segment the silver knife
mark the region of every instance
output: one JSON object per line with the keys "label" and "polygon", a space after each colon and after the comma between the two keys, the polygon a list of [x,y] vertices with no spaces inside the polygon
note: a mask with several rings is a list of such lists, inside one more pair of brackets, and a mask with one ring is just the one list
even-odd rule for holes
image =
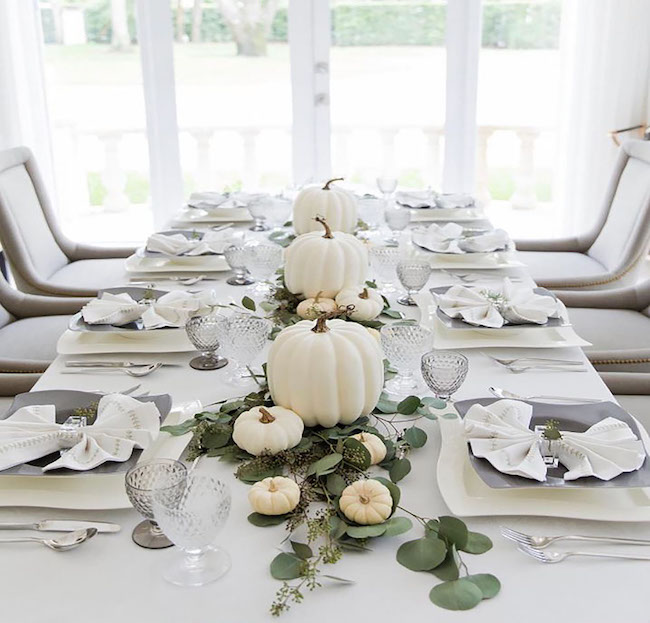
{"label": "silver knife", "polygon": [[0,522],[0,529],[19,530],[31,530],[44,531],[65,532],[89,528],[96,528],[98,532],[109,533],[115,533],[121,531],[121,526],[115,523],[95,521],[73,520],[42,520],[35,522],[20,523],[6,522]]}

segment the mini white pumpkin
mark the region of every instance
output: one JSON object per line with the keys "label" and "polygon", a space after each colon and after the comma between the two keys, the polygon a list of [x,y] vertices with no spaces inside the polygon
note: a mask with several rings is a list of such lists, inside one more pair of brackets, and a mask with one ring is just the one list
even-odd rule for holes
{"label": "mini white pumpkin", "polygon": [[386,445],[379,436],[366,432],[362,432],[351,436],[355,439],[362,443],[369,453],[371,458],[371,466],[380,463],[385,457],[387,452]]}
{"label": "mini white pumpkin", "polygon": [[389,489],[381,483],[375,480],[368,479],[356,481],[344,489],[339,500],[340,509],[349,520],[362,525],[370,525],[382,523],[391,516],[393,501]]}
{"label": "mini white pumpkin", "polygon": [[352,235],[341,232],[333,232],[325,219],[317,216],[316,221],[325,228],[325,233],[315,231],[298,236],[285,251],[285,272],[284,276],[286,287],[290,292],[303,295],[307,298],[315,297],[320,291],[322,297],[333,298],[344,288],[353,286],[366,280],[368,271],[368,253],[364,244]]}
{"label": "mini white pumpkin", "polygon": [[365,287],[344,288],[335,298],[337,305],[344,307],[354,306],[349,315],[352,320],[372,320],[381,314],[384,307],[384,302],[380,294],[376,290]]}
{"label": "mini white pumpkin", "polygon": [[338,306],[334,299],[321,297],[322,292],[318,292],[315,297],[307,299],[298,304],[296,312],[302,319],[314,320],[318,318],[321,314],[336,311]]}
{"label": "mini white pumpkin", "polygon": [[248,494],[248,498],[251,505],[255,512],[265,515],[282,515],[291,511],[298,505],[300,498],[300,489],[296,482],[287,477],[279,476],[274,477],[268,477],[254,484],[251,488]]}
{"label": "mini white pumpkin", "polygon": [[271,345],[268,356],[267,371],[269,387],[274,403],[292,410],[302,418],[306,426],[320,425],[330,427],[338,423],[351,423],[360,416],[369,414],[376,405],[382,390],[384,373],[382,350],[375,338],[362,325],[338,319],[328,320],[322,316],[315,322],[301,321],[282,330]]}
{"label": "mini white pumpkin", "polygon": [[381,345],[381,337],[380,333],[377,329],[369,327],[366,327],[367,330],[374,339]]}
{"label": "mini white pumpkin", "polygon": [[254,456],[258,456],[265,452],[272,454],[294,447],[301,441],[304,428],[304,423],[298,415],[288,409],[277,406],[267,408],[263,407],[255,407],[243,413],[235,420],[233,432],[233,440],[237,446],[245,450]]}
{"label": "mini white pumpkin", "polygon": [[293,207],[293,227],[298,235],[319,230],[319,226],[314,220],[316,216],[321,215],[327,220],[332,230],[352,233],[358,222],[357,211],[357,201],[353,193],[330,184],[343,178],[335,178],[330,180],[323,186],[310,186],[300,191],[295,199]]}

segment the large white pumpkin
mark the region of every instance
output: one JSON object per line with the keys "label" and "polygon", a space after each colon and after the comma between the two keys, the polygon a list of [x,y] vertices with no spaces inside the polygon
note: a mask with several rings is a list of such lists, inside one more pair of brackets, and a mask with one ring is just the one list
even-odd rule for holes
{"label": "large white pumpkin", "polygon": [[357,225],[357,201],[354,195],[350,192],[335,186],[331,186],[332,182],[343,178],[336,178],[328,181],[324,186],[312,186],[302,190],[295,199],[293,207],[293,227],[297,234],[302,234],[321,229],[315,220],[315,216],[323,216],[328,222],[332,230],[351,233]]}
{"label": "large white pumpkin", "polygon": [[351,423],[361,416],[369,414],[376,405],[383,387],[384,374],[382,350],[376,339],[362,326],[356,323],[337,319],[331,320],[321,317],[315,322],[303,321],[282,330],[272,344],[268,354],[267,373],[270,392],[275,404],[292,410],[302,418],[306,426],[320,425],[329,427],[339,423]]}
{"label": "large white pumpkin", "polygon": [[[315,297],[319,292],[322,298],[334,298],[342,289],[362,283],[366,280],[368,271],[368,253],[365,245],[352,235],[341,232],[333,232],[325,220],[317,217],[321,231],[308,233],[297,237],[286,250],[284,278],[287,289],[292,293],[301,294],[308,298]],[[322,228],[326,228],[324,234]]]}

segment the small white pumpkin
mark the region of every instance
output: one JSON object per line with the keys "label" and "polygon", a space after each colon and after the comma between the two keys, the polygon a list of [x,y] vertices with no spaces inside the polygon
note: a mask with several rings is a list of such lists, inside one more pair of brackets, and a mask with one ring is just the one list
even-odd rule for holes
{"label": "small white pumpkin", "polygon": [[251,505],[255,512],[265,515],[282,515],[290,512],[298,505],[300,498],[300,489],[296,482],[287,477],[279,476],[274,477],[268,477],[254,484],[251,488],[248,494],[248,498]]}
{"label": "small white pumpkin", "polygon": [[330,180],[323,186],[311,186],[300,191],[295,199],[293,207],[293,227],[298,235],[319,230],[319,226],[313,219],[320,214],[328,221],[332,230],[352,233],[358,222],[357,211],[357,201],[353,193],[330,184],[343,178],[335,178]]}
{"label": "small white pumpkin", "polygon": [[335,298],[337,305],[344,307],[354,306],[349,315],[352,320],[373,320],[383,312],[384,302],[381,296],[376,290],[365,287],[344,288]]}
{"label": "small white pumpkin", "polygon": [[296,312],[301,318],[309,320],[316,320],[321,314],[336,311],[338,306],[334,299],[321,297],[322,292],[318,292],[315,297],[307,299],[298,304]]}
{"label": "small white pumpkin", "polygon": [[369,453],[371,458],[371,466],[380,463],[385,458],[387,451],[386,446],[380,437],[371,433],[366,432],[362,432],[351,436],[355,439],[362,443]]}
{"label": "small white pumpkin", "polygon": [[271,344],[267,362],[267,373],[270,393],[275,404],[292,410],[302,418],[306,426],[321,425],[329,428],[340,422],[346,424],[352,422],[362,415],[368,415],[376,405],[382,390],[384,373],[382,350],[376,339],[360,324],[337,319],[329,320],[322,316],[315,322],[301,321],[282,330]]}
{"label": "small white pumpkin", "polygon": [[361,525],[372,525],[382,523],[391,516],[393,501],[389,489],[381,483],[375,480],[369,479],[356,481],[344,489],[339,500],[340,509],[349,520]]}
{"label": "small white pumpkin", "polygon": [[316,216],[316,220],[325,229],[325,233],[315,231],[298,236],[285,251],[285,283],[288,290],[295,294],[301,294],[307,298],[315,297],[320,291],[322,297],[333,298],[344,288],[351,287],[366,280],[368,271],[368,253],[365,245],[352,235],[341,232],[333,232],[325,219]]}
{"label": "small white pumpkin", "polygon": [[233,440],[237,446],[253,455],[258,456],[265,452],[272,454],[294,447],[301,441],[304,428],[304,424],[301,418],[291,410],[277,406],[267,408],[263,407],[255,407],[243,413],[235,420],[233,432]]}
{"label": "small white pumpkin", "polygon": [[367,330],[374,339],[381,345],[381,337],[380,333],[377,329],[369,327],[366,327]]}

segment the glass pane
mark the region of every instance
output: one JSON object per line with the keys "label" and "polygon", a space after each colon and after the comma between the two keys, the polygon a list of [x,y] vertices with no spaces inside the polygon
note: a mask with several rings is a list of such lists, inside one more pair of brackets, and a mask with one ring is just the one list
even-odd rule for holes
{"label": "glass pane", "polygon": [[445,38],[446,1],[422,0],[418,2],[331,0],[332,37],[331,60],[331,101],[333,173],[351,181],[373,186],[378,175],[397,177],[403,186],[440,188],[444,132],[446,59]]}
{"label": "glass pane", "polygon": [[136,40],[133,2],[125,0],[79,0],[75,3],[39,0],[45,46],[44,57],[48,106],[52,130],[58,213],[68,236],[89,242],[130,242],[144,239],[154,224],[149,199],[149,170],[140,56]]}
{"label": "glass pane", "polygon": [[287,29],[287,0],[278,2],[255,0],[223,0],[219,2],[171,0],[176,40],[174,51],[177,106],[180,136],[181,161],[186,191],[246,188],[279,189],[291,182],[291,111],[292,107]]}
{"label": "glass pane", "polygon": [[478,96],[477,184],[480,197],[489,203],[489,214],[496,224],[506,226],[514,237],[540,237],[553,234],[558,224],[553,205],[553,164],[555,160],[559,101],[560,63],[559,41],[561,14],[561,0],[521,0],[516,2],[501,0],[483,0],[482,46],[480,54]]}

